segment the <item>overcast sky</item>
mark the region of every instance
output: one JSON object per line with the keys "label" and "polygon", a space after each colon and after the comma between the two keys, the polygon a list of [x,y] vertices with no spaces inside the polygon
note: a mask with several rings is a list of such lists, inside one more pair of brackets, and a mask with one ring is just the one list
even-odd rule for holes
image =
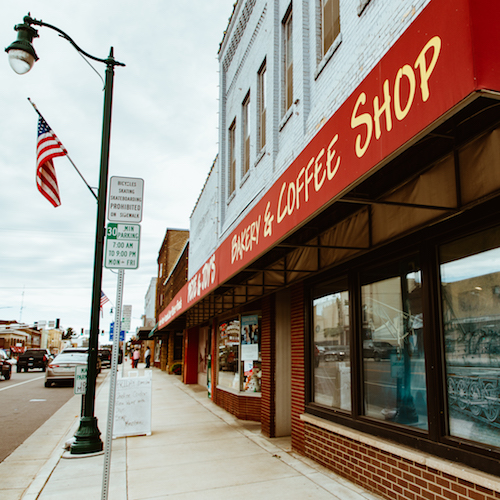
{"label": "overcast sky", "polygon": [[[151,278],[156,276],[158,252],[167,227],[189,229],[189,217],[217,152],[218,127],[218,69],[217,52],[233,8],[233,0],[159,0],[107,2],[92,0],[77,2],[49,0],[28,1],[17,0],[1,6],[0,33],[4,49],[15,40],[14,25],[20,23],[26,14],[62,29],[85,51],[97,57],[106,58],[113,45],[115,58],[127,67],[116,67],[110,157],[110,176],[136,177],[144,179],[144,200],[139,269],[125,271],[123,304],[132,305],[132,330],[141,325],[145,297]],[[29,323],[60,318],[62,328],[89,329],[96,217],[96,201],[65,157],[54,159],[62,202],[56,209],[38,192],[35,182],[35,160],[37,116],[27,99],[31,98],[68,151],[70,156],[91,186],[98,185],[103,107],[103,82],[70,44],[48,28],[38,28],[39,36],[33,43],[39,59],[28,74],[20,76],[11,71],[6,54],[0,68],[0,170],[2,174],[0,204],[0,319]],[[115,320],[109,309],[115,303],[117,274],[104,268],[102,288],[111,301],[104,308],[101,329],[109,330],[109,322]],[[92,63],[104,78],[105,64]]]}

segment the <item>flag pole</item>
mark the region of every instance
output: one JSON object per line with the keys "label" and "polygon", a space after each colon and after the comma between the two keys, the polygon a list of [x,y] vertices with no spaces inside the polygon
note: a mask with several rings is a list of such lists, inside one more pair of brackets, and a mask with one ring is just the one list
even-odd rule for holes
{"label": "flag pole", "polygon": [[[85,179],[70,157],[68,153],[67,152],[65,156],[66,156],[77,172],[96,200],[98,200],[97,194],[94,191]],[[48,123],[38,109],[32,100],[29,97],[27,98],[37,113],[45,122],[48,126]]]}

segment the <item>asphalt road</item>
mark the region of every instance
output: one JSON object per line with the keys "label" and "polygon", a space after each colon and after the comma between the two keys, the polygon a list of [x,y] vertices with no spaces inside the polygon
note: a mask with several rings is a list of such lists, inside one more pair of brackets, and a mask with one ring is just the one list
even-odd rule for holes
{"label": "asphalt road", "polygon": [[74,395],[73,385],[59,385],[48,388],[44,388],[44,372],[37,369],[26,372],[16,373],[14,368],[10,381],[0,379],[0,424],[2,431],[0,437],[0,463],[9,455]]}

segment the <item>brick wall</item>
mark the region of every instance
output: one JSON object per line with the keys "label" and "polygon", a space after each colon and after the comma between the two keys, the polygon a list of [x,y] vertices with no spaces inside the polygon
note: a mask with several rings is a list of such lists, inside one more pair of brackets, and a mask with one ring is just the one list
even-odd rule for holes
{"label": "brick wall", "polygon": [[242,396],[221,390],[214,389],[214,395],[213,399],[216,404],[241,420],[260,421],[261,409],[261,398],[258,397]]}
{"label": "brick wall", "polygon": [[292,379],[291,383],[292,391],[292,413],[291,417],[292,423],[292,432],[291,436],[292,448],[300,453],[304,454],[304,425],[299,416],[305,412],[305,395],[304,391],[305,383],[304,350],[304,297],[303,284],[299,283],[291,288],[291,351]]}
{"label": "brick wall", "polygon": [[262,394],[261,399],[261,429],[264,434],[269,437],[275,437],[275,365],[275,348],[276,344],[275,339],[275,304],[274,295],[265,297],[262,302],[261,341],[262,372],[261,385],[261,390]]}
{"label": "brick wall", "polygon": [[168,343],[166,368],[167,372],[171,372],[172,367],[174,363],[174,351],[175,333],[171,332],[169,332],[168,337]]}
{"label": "brick wall", "polygon": [[160,367],[163,372],[167,369],[168,359],[168,335],[164,335],[162,338],[162,343],[160,353]]}
{"label": "brick wall", "polygon": [[305,422],[305,455],[342,476],[366,489],[391,500],[418,500],[422,499],[435,500],[487,500],[500,499],[500,493],[455,476],[361,442],[318,427]]}

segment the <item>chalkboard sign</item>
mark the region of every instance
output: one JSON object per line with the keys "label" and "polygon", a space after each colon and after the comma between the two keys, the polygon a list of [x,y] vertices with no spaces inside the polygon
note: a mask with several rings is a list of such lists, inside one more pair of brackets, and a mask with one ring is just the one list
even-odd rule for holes
{"label": "chalkboard sign", "polygon": [[113,438],[137,435],[151,435],[151,425],[152,371],[147,371],[144,376],[130,376],[138,374],[138,372],[130,372],[128,377],[118,377],[116,383],[116,393],[113,432]]}

